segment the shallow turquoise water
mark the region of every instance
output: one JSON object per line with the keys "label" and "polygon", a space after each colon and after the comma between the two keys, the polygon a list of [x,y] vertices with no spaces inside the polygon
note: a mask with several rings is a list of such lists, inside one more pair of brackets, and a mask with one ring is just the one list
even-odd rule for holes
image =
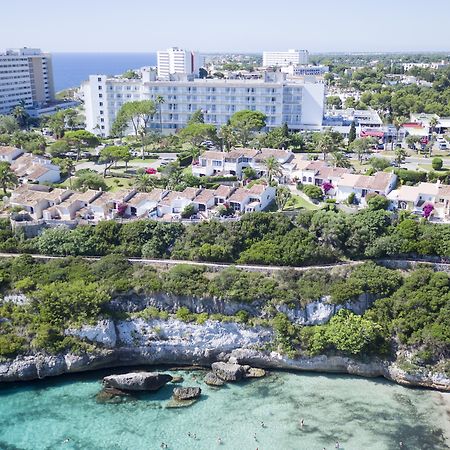
{"label": "shallow turquoise water", "polygon": [[[399,440],[404,442],[404,449],[446,449],[444,434],[449,416],[442,395],[433,391],[403,388],[380,379],[372,380],[351,377],[277,372],[266,378],[237,384],[231,384],[219,389],[209,387],[202,383],[203,372],[171,372],[185,377],[183,385],[200,385],[202,389],[202,400],[187,408],[170,409],[165,407],[175,386],[171,383],[155,394],[143,394],[122,404],[98,404],[94,397],[100,389],[100,377],[120,370],[111,370],[28,383],[0,386],[0,450],[34,449],[102,449],[159,450],[163,441],[171,449],[222,449],[245,450],[334,449],[336,438],[344,450],[379,449],[399,449]],[[302,429],[299,423],[303,417],[305,423]],[[188,436],[189,432],[196,435],[196,439]],[[222,445],[216,440],[220,436]]]}

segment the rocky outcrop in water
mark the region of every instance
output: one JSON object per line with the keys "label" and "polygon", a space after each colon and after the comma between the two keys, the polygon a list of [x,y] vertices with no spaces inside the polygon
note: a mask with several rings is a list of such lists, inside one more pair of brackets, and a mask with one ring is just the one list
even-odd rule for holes
{"label": "rocky outcrop in water", "polygon": [[175,388],[173,391],[173,398],[178,401],[182,401],[196,399],[200,397],[201,393],[201,388],[197,387],[181,387],[179,388]]}
{"label": "rocky outcrop in water", "polygon": [[212,372],[208,372],[204,378],[205,385],[206,384],[210,386],[214,386],[216,387],[223,386],[225,383],[226,382],[222,380],[216,375]]}
{"label": "rocky outcrop in water", "polygon": [[244,367],[236,363],[216,362],[212,364],[212,371],[214,375],[223,381],[227,382],[232,381],[238,381],[244,378],[245,372]]}
{"label": "rocky outcrop in water", "polygon": [[131,373],[107,376],[103,378],[103,383],[106,388],[114,388],[125,391],[154,391],[158,390],[172,380],[172,376],[168,374],[164,374],[153,372],[133,372]]}

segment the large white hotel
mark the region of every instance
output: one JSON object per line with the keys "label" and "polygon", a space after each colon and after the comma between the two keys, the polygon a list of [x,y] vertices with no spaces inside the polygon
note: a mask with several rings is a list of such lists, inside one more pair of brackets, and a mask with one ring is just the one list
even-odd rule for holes
{"label": "large white hotel", "polygon": [[40,49],[23,48],[19,49],[8,49],[4,53],[0,53],[0,114],[7,114],[16,106],[23,103],[26,108],[40,107],[54,101],[54,90],[51,57],[49,54],[42,53]]}
{"label": "large white hotel", "polygon": [[[324,112],[324,102],[325,86],[319,78],[309,77],[302,78],[289,76],[279,72],[266,72],[261,79],[220,79],[216,78],[196,79],[186,74],[175,73],[163,78],[158,77],[156,71],[150,68],[142,68],[140,79],[128,79],[120,77],[109,77],[105,75],[93,75],[82,85],[84,97],[87,130],[103,136],[110,135],[112,126],[119,110],[125,102],[140,100],[154,100],[160,96],[165,100],[161,106],[162,133],[173,133],[185,126],[195,111],[203,110],[205,122],[219,126],[226,124],[232,115],[239,110],[251,110],[263,112],[267,117],[267,129],[278,127],[286,123],[291,130],[316,129],[321,126]],[[157,113],[149,122],[149,127],[156,130],[160,129],[160,117]]]}

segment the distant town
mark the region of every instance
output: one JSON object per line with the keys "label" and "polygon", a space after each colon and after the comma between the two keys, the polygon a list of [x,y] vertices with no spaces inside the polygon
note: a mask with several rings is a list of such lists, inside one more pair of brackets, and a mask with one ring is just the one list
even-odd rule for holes
{"label": "distant town", "polygon": [[93,74],[78,88],[55,95],[51,55],[32,48],[10,49],[0,55],[0,183],[4,192],[0,207],[4,216],[10,218],[14,227],[30,229],[29,233],[38,233],[43,228],[61,225],[95,224],[102,220],[131,220],[149,218],[160,221],[196,222],[214,219],[223,221],[238,220],[243,214],[258,211],[278,211],[290,214],[303,210],[334,208],[350,214],[373,205],[396,212],[406,211],[427,221],[446,222],[450,220],[450,69],[448,54],[396,55],[310,55],[307,50],[265,51],[260,55],[207,55],[175,47],[157,52],[157,67],[132,68],[119,75]]}

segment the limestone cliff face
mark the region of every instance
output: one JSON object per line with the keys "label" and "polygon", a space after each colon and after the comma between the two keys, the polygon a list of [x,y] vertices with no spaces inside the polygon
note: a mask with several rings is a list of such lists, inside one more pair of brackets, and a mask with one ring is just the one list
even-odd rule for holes
{"label": "limestone cliff face", "polygon": [[208,321],[201,325],[181,322],[170,318],[168,321],[135,319],[122,321],[103,320],[94,326],[85,326],[80,329],[70,329],[65,332],[69,335],[78,336],[101,345],[102,349],[90,354],[79,355],[65,354],[51,356],[40,354],[19,357],[0,363],[0,382],[5,381],[30,380],[52,376],[101,368],[134,365],[171,364],[190,364],[209,365],[216,360],[228,360],[232,358],[240,363],[265,368],[323,372],[345,373],[368,377],[376,377],[381,376],[404,385],[428,387],[450,392],[450,379],[442,374],[427,372],[410,374],[400,369],[397,365],[376,359],[364,362],[341,356],[327,356],[305,357],[290,359],[276,352],[264,350],[273,339],[272,329],[260,327],[246,327],[239,324]]}

